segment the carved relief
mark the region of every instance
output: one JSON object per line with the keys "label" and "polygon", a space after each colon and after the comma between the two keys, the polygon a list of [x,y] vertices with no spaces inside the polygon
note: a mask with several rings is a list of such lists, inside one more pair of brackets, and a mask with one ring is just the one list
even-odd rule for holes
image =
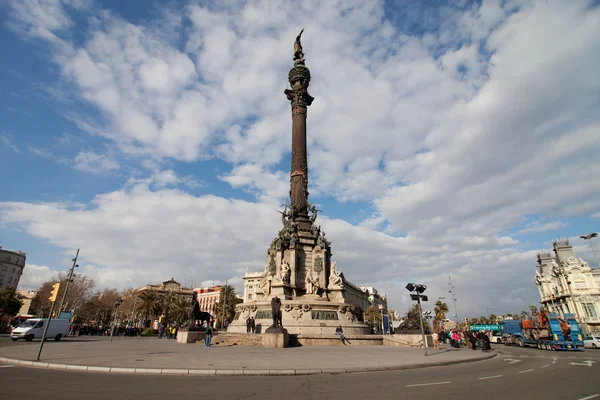
{"label": "carved relief", "polygon": [[289,303],[284,306],[284,310],[287,312],[297,321],[306,313],[310,312],[312,308],[309,304],[289,304]]}
{"label": "carved relief", "polygon": [[338,308],[338,310],[347,320],[351,321],[351,322],[355,320],[354,313],[355,309],[354,306],[347,305],[343,305]]}
{"label": "carved relief", "polygon": [[315,272],[320,274],[323,270],[323,259],[321,256],[317,256],[314,261],[314,270]]}

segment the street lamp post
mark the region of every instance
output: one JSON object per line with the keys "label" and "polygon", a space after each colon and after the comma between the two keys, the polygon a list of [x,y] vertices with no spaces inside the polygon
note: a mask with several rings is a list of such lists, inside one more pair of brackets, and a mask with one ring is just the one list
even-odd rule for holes
{"label": "street lamp post", "polygon": [[112,341],[113,335],[116,328],[117,317],[118,313],[118,309],[121,304],[123,301],[124,300],[120,297],[118,297],[115,304],[115,315],[113,323],[113,327],[111,329],[110,341]]}
{"label": "street lamp post", "polygon": [[78,256],[80,249],[77,249],[76,255],[73,259],[72,258],[73,264],[69,272],[65,288],[57,314],[59,318],[62,311],[63,306],[69,287],[69,285],[73,278],[74,269],[80,265],[76,264],[78,257]]}
{"label": "street lamp post", "polygon": [[588,241],[595,257],[598,267],[599,269],[600,267],[600,261],[596,252],[593,246],[592,240],[590,239],[597,237],[598,235],[597,233],[593,232],[591,234],[579,236],[581,238]]}
{"label": "street lamp post", "polygon": [[421,301],[428,301],[428,296],[421,294],[428,288],[424,285],[420,284],[408,283],[405,288],[411,293],[411,298],[413,301],[417,301],[419,314],[422,337],[425,354],[426,357],[428,355],[427,350],[427,345],[423,321],[423,313],[421,305]]}
{"label": "street lamp post", "polygon": [[454,286],[453,286],[451,281],[451,277],[449,275],[449,282],[448,284],[450,288],[449,293],[451,293],[454,307],[455,315],[458,327],[460,330],[460,319],[457,310],[456,302],[456,298],[454,292]]}

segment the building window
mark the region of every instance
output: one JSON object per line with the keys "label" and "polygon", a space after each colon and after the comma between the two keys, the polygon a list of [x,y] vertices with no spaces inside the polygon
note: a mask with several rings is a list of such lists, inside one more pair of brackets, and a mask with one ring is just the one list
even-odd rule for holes
{"label": "building window", "polygon": [[252,299],[252,294],[248,294],[248,298],[249,300]]}
{"label": "building window", "polygon": [[251,285],[247,287],[249,288],[247,289],[253,289],[253,286]]}
{"label": "building window", "polygon": [[583,303],[583,306],[585,310],[588,317],[592,318],[596,318],[597,316],[594,304],[592,303]]}

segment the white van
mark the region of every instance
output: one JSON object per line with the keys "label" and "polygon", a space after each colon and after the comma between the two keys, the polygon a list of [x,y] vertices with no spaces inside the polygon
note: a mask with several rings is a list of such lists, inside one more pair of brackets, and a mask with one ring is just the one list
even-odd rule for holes
{"label": "white van", "polygon": [[[13,341],[17,341],[19,339],[24,339],[28,341],[42,337],[47,319],[45,318],[32,318],[25,321],[20,325],[13,329],[10,336]],[[46,335],[47,339],[52,338],[57,341],[68,334],[69,330],[69,319],[52,319]]]}

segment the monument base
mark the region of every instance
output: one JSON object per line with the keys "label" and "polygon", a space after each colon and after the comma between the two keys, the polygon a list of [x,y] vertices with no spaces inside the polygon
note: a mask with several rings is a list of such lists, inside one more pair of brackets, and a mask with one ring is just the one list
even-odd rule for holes
{"label": "monument base", "polygon": [[[290,300],[282,299],[281,303],[282,325],[287,332],[292,335],[304,334],[309,335],[334,335],[337,326],[341,326],[345,335],[366,335],[370,333],[370,328],[349,310],[350,305],[345,303],[336,303],[314,299]],[[236,305],[236,315],[226,331],[230,333],[243,333],[247,332],[246,321],[248,317],[253,317],[255,321],[255,333],[260,334],[266,333],[271,327],[272,323],[271,306],[270,301],[258,301]]]}
{"label": "monument base", "polygon": [[279,327],[270,327],[266,329],[264,334],[262,334],[262,339],[263,347],[268,348],[284,348],[289,347],[289,335],[286,329]]}
{"label": "monument base", "polygon": [[194,331],[190,330],[188,331],[181,331],[177,333],[177,343],[182,343],[186,344],[191,343],[195,343],[198,341],[204,341],[205,339],[205,334],[203,331],[195,330]]}

